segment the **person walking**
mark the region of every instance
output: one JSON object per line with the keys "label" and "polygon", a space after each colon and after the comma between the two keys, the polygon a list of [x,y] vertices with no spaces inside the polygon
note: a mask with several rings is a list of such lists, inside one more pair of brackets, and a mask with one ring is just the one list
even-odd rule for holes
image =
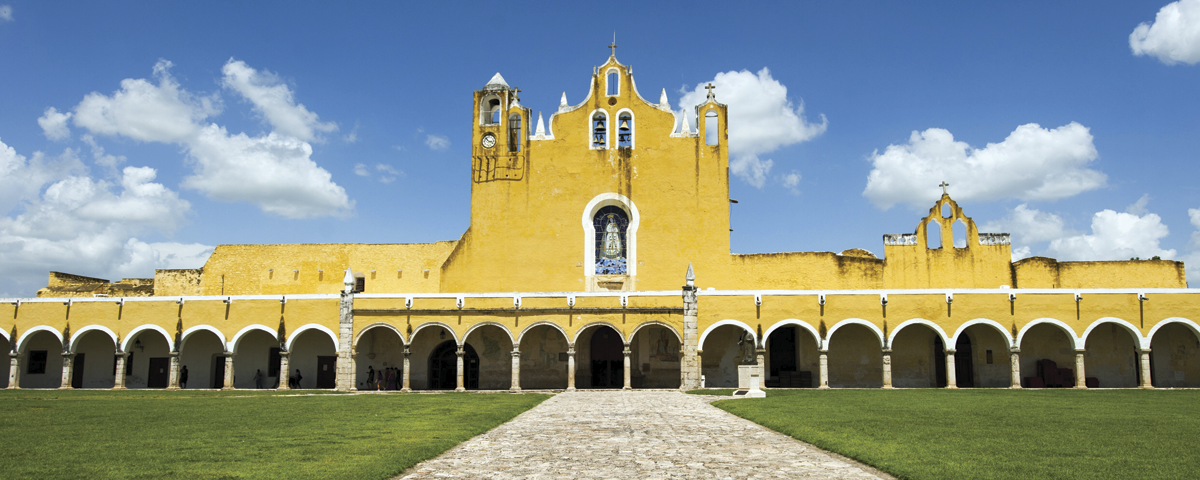
{"label": "person walking", "polygon": [[261,372],[261,369],[257,369],[254,377],[255,389],[263,389],[263,376]]}
{"label": "person walking", "polygon": [[186,365],[184,365],[180,373],[179,382],[179,387],[185,390],[188,379],[188,370]]}
{"label": "person walking", "polygon": [[374,382],[375,372],[372,366],[368,366],[368,373],[365,385],[365,389],[369,389]]}
{"label": "person walking", "polygon": [[288,382],[293,385],[292,388],[299,389],[301,384],[302,375],[299,369],[296,369],[296,375]]}

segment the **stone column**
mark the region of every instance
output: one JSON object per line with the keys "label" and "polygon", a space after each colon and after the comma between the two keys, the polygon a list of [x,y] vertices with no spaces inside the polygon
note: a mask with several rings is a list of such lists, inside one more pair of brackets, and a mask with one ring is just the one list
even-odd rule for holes
{"label": "stone column", "polygon": [[570,344],[568,350],[568,381],[567,392],[573,392],[576,390],[575,383],[576,370],[575,361],[575,351],[574,344]]}
{"label": "stone column", "polygon": [[511,356],[512,357],[511,364],[511,383],[510,392],[514,393],[518,393],[521,391],[520,384],[520,359],[519,344],[514,346]]}
{"label": "stone column", "polygon": [[956,349],[944,349],[946,364],[946,370],[947,386],[944,388],[951,389],[957,389],[956,379],[956,366],[955,357]]}
{"label": "stone column", "polygon": [[694,276],[690,263],[688,273],[685,278],[687,284],[682,288],[683,295],[684,317],[683,340],[681,347],[681,391],[685,391],[700,388],[700,381],[702,373],[701,356],[698,329],[698,314],[697,289],[694,285]]}
{"label": "stone column", "polygon": [[889,347],[882,350],[883,376],[883,389],[893,389],[892,380],[892,376],[891,355],[892,351]]}
{"label": "stone column", "polygon": [[343,291],[340,297],[339,322],[339,335],[335,373],[336,377],[335,384],[335,390],[344,392],[356,390],[355,363],[352,357],[354,320],[353,315],[353,285],[349,285],[349,289]]}
{"label": "stone column", "polygon": [[623,367],[624,385],[623,390],[632,390],[631,383],[631,350],[629,344],[625,344],[623,351]]}
{"label": "stone column", "polygon": [[[358,391],[357,386],[357,368],[358,352],[352,348],[350,358],[350,383],[351,385],[349,391],[354,392]],[[369,385],[366,390],[370,390]]]}
{"label": "stone column", "polygon": [[1153,387],[1150,365],[1150,349],[1137,349],[1139,360],[1141,375],[1141,380],[1139,388],[1146,389],[1153,389]]}
{"label": "stone column", "polygon": [[226,352],[225,355],[224,381],[222,390],[234,390],[234,358],[235,354],[232,352]]}
{"label": "stone column", "polygon": [[1012,347],[1010,350],[1010,370],[1011,378],[1010,389],[1018,389],[1022,388],[1022,383],[1020,361],[1020,349],[1016,347]]}
{"label": "stone column", "polygon": [[166,390],[180,390],[179,383],[180,367],[179,352],[169,352],[170,361],[169,380]]}
{"label": "stone column", "polygon": [[73,388],[71,384],[73,368],[72,367],[74,354],[70,353],[63,353],[61,383],[59,389],[71,389]]}
{"label": "stone column", "polygon": [[403,351],[403,361],[402,384],[401,392],[411,392],[410,383],[410,347],[406,345]]}
{"label": "stone column", "polygon": [[1075,371],[1075,384],[1074,388],[1081,389],[1088,388],[1086,387],[1085,360],[1084,359],[1085,349],[1075,349],[1076,356],[1075,363],[1076,368]]}
{"label": "stone column", "polygon": [[464,348],[460,344],[456,351],[456,387],[455,392],[461,392],[465,391],[464,384],[464,366],[463,359],[465,352]]}
{"label": "stone column", "polygon": [[282,351],[280,353],[280,364],[279,383],[277,390],[285,391],[290,389],[289,380],[290,382],[289,365],[289,358],[290,352]]}
{"label": "stone column", "polygon": [[16,352],[9,352],[10,360],[10,364],[9,381],[7,389],[18,389],[20,380],[20,371],[21,365],[20,358],[20,354]]}
{"label": "stone column", "polygon": [[128,360],[128,353],[118,352],[116,354],[116,369],[114,377],[114,383],[113,390],[125,390],[126,370],[126,363]]}
{"label": "stone column", "polygon": [[819,352],[819,389],[829,389],[828,362],[828,349],[821,349]]}
{"label": "stone column", "polygon": [[760,381],[759,386],[760,389],[766,389],[765,385],[767,377],[766,372],[767,374],[765,356],[766,350],[762,348],[756,348],[756,357],[757,369]]}

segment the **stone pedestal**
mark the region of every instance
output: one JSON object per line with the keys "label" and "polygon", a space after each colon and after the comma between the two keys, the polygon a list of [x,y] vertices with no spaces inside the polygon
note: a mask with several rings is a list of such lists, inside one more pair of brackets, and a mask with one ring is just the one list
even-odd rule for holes
{"label": "stone pedestal", "polygon": [[740,398],[761,398],[767,395],[761,390],[762,372],[763,370],[761,365],[739,365],[738,372],[739,388],[733,395]]}

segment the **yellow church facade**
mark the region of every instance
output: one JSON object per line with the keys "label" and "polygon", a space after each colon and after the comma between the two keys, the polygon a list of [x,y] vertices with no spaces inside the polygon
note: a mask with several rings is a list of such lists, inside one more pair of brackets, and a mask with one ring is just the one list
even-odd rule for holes
{"label": "yellow church facade", "polygon": [[565,97],[548,120],[520,104],[519,93],[498,74],[473,96],[470,225],[460,239],[426,244],[220,245],[200,270],[158,270],[154,279],[102,280],[54,272],[37,298],[0,299],[0,318],[11,318],[8,388],[331,388],[341,390],[474,390],[744,387],[749,375],[769,388],[1200,387],[1200,295],[1188,289],[1182,263],[1173,261],[1061,262],[1039,257],[1012,262],[1008,234],[980,232],[958,204],[945,192],[911,233],[883,235],[883,259],[865,250],[731,255],[729,225],[728,111],[713,92],[695,109],[697,126],[677,121],[663,90],[657,103],[640,96],[630,68],[611,57],[592,72],[587,98],[572,106]]}

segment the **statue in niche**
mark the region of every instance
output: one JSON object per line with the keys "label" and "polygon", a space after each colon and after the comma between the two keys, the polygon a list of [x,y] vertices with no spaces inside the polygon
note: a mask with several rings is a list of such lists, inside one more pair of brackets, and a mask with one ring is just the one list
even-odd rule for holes
{"label": "statue in niche", "polygon": [[625,243],[625,230],[627,222],[624,212],[614,206],[604,207],[595,217],[594,224],[596,235],[596,242],[595,273],[601,275],[622,275],[627,274]]}
{"label": "statue in niche", "polygon": [[651,357],[657,360],[665,362],[675,362],[679,361],[678,356],[670,351],[671,338],[667,330],[663,329],[658,329],[658,337],[655,341],[653,348],[653,353]]}
{"label": "statue in niche", "polygon": [[616,258],[620,256],[622,252],[622,243],[620,237],[620,231],[613,218],[609,218],[606,225],[605,229],[603,250],[605,258]]}
{"label": "statue in niche", "polygon": [[750,332],[747,331],[742,333],[742,334],[738,341],[740,355],[740,365],[755,365],[757,362],[754,339]]}

